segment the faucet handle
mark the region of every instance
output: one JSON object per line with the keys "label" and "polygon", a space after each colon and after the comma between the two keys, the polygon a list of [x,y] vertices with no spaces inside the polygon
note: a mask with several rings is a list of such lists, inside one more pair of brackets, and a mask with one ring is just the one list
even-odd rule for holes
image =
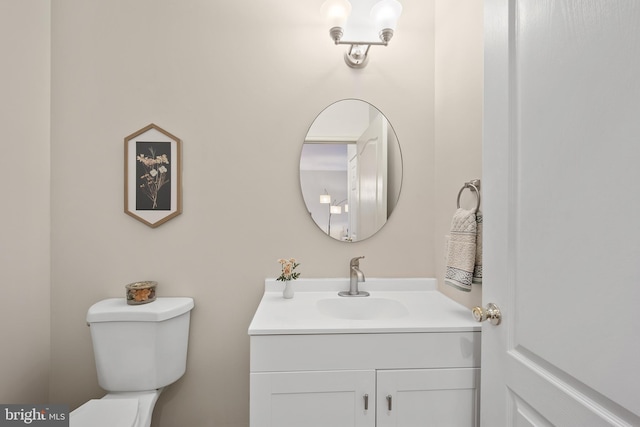
{"label": "faucet handle", "polygon": [[361,256],[353,258],[350,261],[350,267],[359,267],[359,260],[365,258],[364,256]]}

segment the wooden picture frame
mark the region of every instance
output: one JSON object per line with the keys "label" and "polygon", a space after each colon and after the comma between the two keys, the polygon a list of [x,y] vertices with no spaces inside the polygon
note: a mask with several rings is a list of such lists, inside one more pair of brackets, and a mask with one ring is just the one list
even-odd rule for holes
{"label": "wooden picture frame", "polygon": [[157,227],[178,215],[182,212],[181,161],[181,140],[153,123],[124,138],[124,169],[125,173],[124,186],[124,209],[125,213],[153,228]]}

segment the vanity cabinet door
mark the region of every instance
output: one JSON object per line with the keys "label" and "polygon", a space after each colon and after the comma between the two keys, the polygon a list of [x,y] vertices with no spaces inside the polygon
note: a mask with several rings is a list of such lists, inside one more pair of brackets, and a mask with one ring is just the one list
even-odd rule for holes
{"label": "vanity cabinet door", "polygon": [[376,373],[372,370],[364,371],[327,371],[250,373],[251,384],[250,421],[252,427],[375,427],[375,391]]}
{"label": "vanity cabinet door", "polygon": [[479,427],[479,400],[480,368],[457,368],[453,369],[380,370],[377,375],[377,427],[412,427],[416,426],[459,427]]}

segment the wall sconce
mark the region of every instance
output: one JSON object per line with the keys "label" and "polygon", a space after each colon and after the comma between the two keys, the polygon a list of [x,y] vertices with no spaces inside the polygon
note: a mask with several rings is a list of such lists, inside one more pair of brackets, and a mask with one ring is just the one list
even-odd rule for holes
{"label": "wall sconce", "polygon": [[372,7],[370,13],[370,18],[375,24],[376,28],[379,32],[380,42],[356,41],[346,41],[342,40],[346,23],[352,8],[351,3],[347,0],[326,0],[321,7],[321,13],[325,18],[329,29],[330,36],[336,45],[342,44],[351,46],[345,54],[345,61],[351,68],[362,68],[367,64],[369,48],[373,45],[378,45],[387,46],[394,33],[399,17],[402,12],[402,5],[396,0],[381,0]]}

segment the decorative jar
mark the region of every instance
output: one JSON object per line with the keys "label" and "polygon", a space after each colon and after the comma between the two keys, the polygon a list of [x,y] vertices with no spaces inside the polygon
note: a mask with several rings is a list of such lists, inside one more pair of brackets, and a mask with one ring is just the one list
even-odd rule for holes
{"label": "decorative jar", "polygon": [[141,281],[128,284],[125,286],[126,290],[126,302],[130,305],[137,305],[149,303],[155,301],[156,297],[156,290],[157,282],[153,281]]}

